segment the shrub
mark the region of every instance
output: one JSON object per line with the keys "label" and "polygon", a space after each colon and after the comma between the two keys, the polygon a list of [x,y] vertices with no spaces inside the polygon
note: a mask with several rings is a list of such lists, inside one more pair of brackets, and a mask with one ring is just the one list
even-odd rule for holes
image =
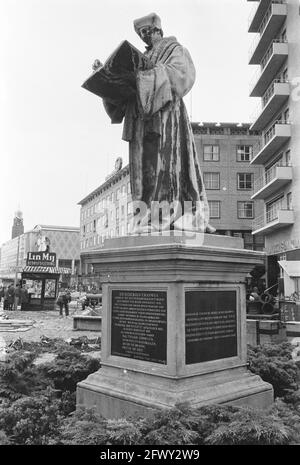
{"label": "shrub", "polygon": [[72,414],[66,419],[64,421],[60,429],[60,441],[62,444],[75,445],[106,445],[106,420],[93,409],[80,408]]}
{"label": "shrub", "polygon": [[288,342],[276,345],[268,344],[256,347],[249,347],[248,352],[249,367],[251,371],[261,376],[263,380],[272,384],[275,397],[280,397],[290,392],[298,389],[297,380],[297,365],[292,359],[291,353],[293,348]]}
{"label": "shrub", "polygon": [[288,445],[292,438],[292,431],[286,426],[276,417],[264,415],[253,410],[240,409],[231,422],[219,426],[206,438],[205,443],[209,445]]}
{"label": "shrub", "polygon": [[32,363],[34,358],[34,354],[23,351],[9,354],[8,360],[4,363],[0,365],[0,398],[12,401],[24,396],[32,395],[46,388],[49,383],[42,374],[39,373]]}
{"label": "shrub", "polygon": [[50,439],[56,437],[58,428],[62,420],[59,409],[58,403],[54,402],[43,396],[37,397],[25,397],[17,400],[11,404],[7,404],[3,403],[0,407],[0,430],[3,430],[8,437],[16,444],[48,444]]}
{"label": "shrub", "polygon": [[[299,404],[291,402],[287,403],[280,399],[276,399],[274,403],[269,409],[267,413],[274,416],[282,421],[284,425],[288,427],[292,433],[292,438],[291,443],[299,444],[300,440],[300,411]],[[299,393],[294,393],[299,401]],[[292,401],[292,399],[289,400]]]}
{"label": "shrub", "polygon": [[3,430],[0,430],[0,445],[7,445],[11,444],[11,442],[7,435],[6,434]]}
{"label": "shrub", "polygon": [[180,445],[197,444],[200,442],[201,433],[207,428],[206,418],[201,417],[201,413],[195,409],[193,409],[187,403],[177,404],[174,408],[156,411],[153,416],[143,421],[141,425],[142,438],[143,444],[161,445],[168,444],[176,444]]}
{"label": "shrub", "polygon": [[41,365],[37,368],[41,373],[52,381],[55,388],[60,390],[74,392],[76,389],[76,384],[80,381],[84,379],[90,374],[96,371],[100,368],[100,360],[82,355],[78,349],[69,348],[57,354],[55,361]]}
{"label": "shrub", "polygon": [[140,422],[128,419],[122,418],[118,419],[107,420],[106,427],[106,444],[117,445],[132,445],[139,444],[141,437]]}

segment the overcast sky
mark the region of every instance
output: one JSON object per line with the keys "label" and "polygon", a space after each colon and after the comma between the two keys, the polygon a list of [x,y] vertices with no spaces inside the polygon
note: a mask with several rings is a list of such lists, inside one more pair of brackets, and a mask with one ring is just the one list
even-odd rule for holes
{"label": "overcast sky", "polygon": [[81,84],[92,72],[91,66],[95,58],[104,61],[122,40],[128,40],[142,51],[145,46],[133,30],[133,20],[154,11],[160,16],[165,36],[174,35],[190,52],[196,68],[197,76],[192,92],[184,99],[193,121],[247,122],[258,102],[248,97],[250,80],[256,69],[247,65],[248,53],[251,36],[247,33],[248,17],[254,3],[240,0],[0,0],[0,126],[1,130],[0,141],[1,166],[0,171],[0,244],[10,239],[14,212],[20,207],[23,212],[25,231],[39,224],[79,226],[79,201],[92,190],[99,186],[114,168],[115,159],[121,155],[125,165],[128,161],[128,144],[121,141],[122,125],[112,125],[102,106],[101,99],[82,88]]}

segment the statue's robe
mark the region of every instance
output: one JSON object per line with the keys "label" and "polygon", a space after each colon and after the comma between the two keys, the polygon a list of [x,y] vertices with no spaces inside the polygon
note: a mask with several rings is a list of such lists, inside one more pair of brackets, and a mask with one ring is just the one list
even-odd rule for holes
{"label": "statue's robe", "polygon": [[126,107],[104,103],[105,108],[113,123],[121,122],[125,114],[123,133],[123,139],[129,142],[129,156],[131,191],[133,200],[142,200],[150,210],[152,201],[166,201],[170,203],[175,201],[174,215],[171,221],[171,229],[176,225],[180,229],[178,220],[181,216],[181,206],[188,201],[193,204],[193,216],[197,205],[197,217],[198,230],[205,231],[209,218],[209,209],[192,131],[183,98],[191,89],[195,80],[195,70],[192,60],[188,51],[178,43],[174,36],[162,39],[145,52],[153,67],[147,70],[137,72],[137,98],[127,103]]}

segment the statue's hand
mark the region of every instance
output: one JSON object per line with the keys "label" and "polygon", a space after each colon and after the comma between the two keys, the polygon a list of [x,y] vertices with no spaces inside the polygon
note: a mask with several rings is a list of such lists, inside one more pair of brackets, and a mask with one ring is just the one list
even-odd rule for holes
{"label": "statue's hand", "polygon": [[98,69],[103,66],[103,65],[99,59],[96,59],[93,64],[92,67],[95,72]]}

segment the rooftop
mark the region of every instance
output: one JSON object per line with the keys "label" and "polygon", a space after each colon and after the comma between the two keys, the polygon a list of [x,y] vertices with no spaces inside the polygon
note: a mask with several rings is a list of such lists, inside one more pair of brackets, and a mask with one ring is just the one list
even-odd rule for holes
{"label": "rooftop", "polygon": [[109,188],[112,184],[114,184],[124,176],[128,174],[129,172],[129,165],[126,165],[125,167],[118,171],[97,188],[90,193],[79,202],[78,201],[78,205],[83,205],[90,201],[93,197],[97,196],[105,190]]}

